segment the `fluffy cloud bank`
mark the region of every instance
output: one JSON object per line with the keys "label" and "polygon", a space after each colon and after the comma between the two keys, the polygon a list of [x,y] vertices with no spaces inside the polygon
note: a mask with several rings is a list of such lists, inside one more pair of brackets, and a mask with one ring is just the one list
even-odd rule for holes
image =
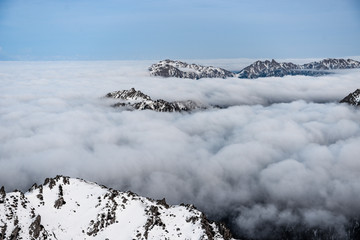
{"label": "fluffy cloud bank", "polygon": [[[172,203],[193,203],[214,218],[224,218],[231,215],[233,223],[242,231],[252,234],[256,227],[269,222],[273,224],[300,223],[310,226],[342,224],[360,214],[360,184],[358,180],[360,169],[360,110],[336,102],[358,87],[359,70],[343,71],[337,74],[323,77],[292,77],[251,80],[237,79],[202,79],[198,81],[183,79],[165,79],[148,77],[146,69],[150,62],[40,62],[36,63],[18,62],[1,62],[0,67],[0,176],[0,185],[4,185],[8,191],[18,188],[24,190],[34,182],[41,183],[44,178],[62,174],[98,182],[122,190],[129,190],[158,199],[165,197]],[[109,107],[110,102],[100,97],[111,91],[125,89],[134,87],[156,99],[177,100],[189,99],[231,107],[192,113],[159,113],[148,111],[124,111]]]}

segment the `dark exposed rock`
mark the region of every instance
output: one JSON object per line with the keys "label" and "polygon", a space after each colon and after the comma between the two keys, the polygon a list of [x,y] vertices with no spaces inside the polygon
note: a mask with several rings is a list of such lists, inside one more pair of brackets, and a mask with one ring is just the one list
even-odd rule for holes
{"label": "dark exposed rock", "polygon": [[19,226],[15,226],[15,227],[12,232],[9,238],[9,240],[17,240],[18,238],[19,233],[21,229]]}
{"label": "dark exposed rock", "polygon": [[0,226],[0,240],[5,240],[6,239],[6,235],[7,225],[6,223],[2,226]]}
{"label": "dark exposed rock", "polygon": [[234,77],[235,74],[222,68],[218,68],[210,66],[203,66],[195,64],[190,64],[183,62],[166,59],[157,63],[152,65],[149,67],[150,75],[155,76],[169,77],[186,78],[194,79],[207,78],[219,78]]}
{"label": "dark exposed rock", "polygon": [[38,215],[37,216],[33,223],[32,222],[29,228],[29,232],[30,236],[31,236],[36,239],[37,238],[38,238],[43,227],[41,225],[41,217],[42,216]]}
{"label": "dark exposed rock", "polygon": [[46,186],[48,184],[50,189],[52,189],[56,184],[56,183],[55,179],[51,178],[46,178],[43,185]]}
{"label": "dark exposed rock", "polygon": [[214,238],[215,233],[212,226],[211,227],[211,223],[208,220],[204,214],[201,214],[201,223],[202,227],[204,230],[209,240],[213,240]]}
{"label": "dark exposed rock", "polygon": [[347,103],[354,106],[360,106],[360,89],[357,89],[357,90],[352,93],[351,93],[339,102],[342,103]]}
{"label": "dark exposed rock", "polygon": [[0,189],[0,204],[3,203],[4,203],[6,195],[5,189],[3,185]]}
{"label": "dark exposed rock", "polygon": [[225,240],[229,240],[233,238],[233,237],[229,228],[226,227],[225,224],[221,223],[216,223],[217,226],[219,230],[220,235],[222,235],[224,239]]}
{"label": "dark exposed rock", "polygon": [[164,206],[167,210],[169,207],[170,206],[166,203],[166,199],[164,198],[160,200],[155,201],[157,202],[157,204]]}
{"label": "dark exposed rock", "polygon": [[149,206],[151,207],[144,211],[146,211],[146,212],[149,216],[144,226],[145,231],[144,234],[145,239],[148,239],[148,234],[151,229],[155,226],[158,226],[163,228],[164,230],[166,226],[165,224],[164,224],[159,216],[160,215],[159,210],[160,209],[156,206]]}
{"label": "dark exposed rock", "polygon": [[57,199],[54,204],[54,208],[58,209],[62,206],[66,204],[66,202],[63,197],[61,197]]}

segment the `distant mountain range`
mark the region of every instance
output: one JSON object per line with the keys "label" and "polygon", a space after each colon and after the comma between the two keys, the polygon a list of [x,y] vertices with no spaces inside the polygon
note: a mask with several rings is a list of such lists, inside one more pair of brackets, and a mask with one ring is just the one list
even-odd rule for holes
{"label": "distant mountain range", "polygon": [[144,239],[193,239],[216,240],[228,240],[233,239],[229,230],[222,224],[209,221],[204,214],[191,205],[177,205],[173,206],[166,203],[165,199],[155,200],[139,196],[131,192],[122,192],[79,179],[60,176],[53,178],[47,178],[42,186],[34,184],[28,192],[24,193],[17,191],[6,193],[4,187],[0,188],[0,240],[14,240],[21,239],[32,240],[57,239],[61,240],[70,239],[122,239],[126,240],[133,239],[137,240]]}
{"label": "distant mountain range", "polygon": [[178,101],[170,102],[160,99],[156,100],[152,100],[149,96],[132,88],[128,90],[115,91],[107,94],[106,95],[107,98],[112,98],[122,100],[112,106],[115,107],[124,107],[130,110],[151,110],[159,112],[179,112],[186,111],[184,112],[192,111],[198,109],[206,109],[207,107],[191,100],[183,101]]}
{"label": "distant mountain range", "polygon": [[167,59],[154,64],[149,67],[150,74],[153,76],[171,77],[186,78],[194,79],[207,78],[219,78],[234,77],[235,75],[233,72],[220,68],[209,66],[205,66],[194,64],[189,64],[184,62],[171,60]]}
{"label": "distant mountain range", "polygon": [[210,66],[208,67],[195,64],[189,64],[180,61],[164,60],[152,65],[149,67],[150,75],[155,76],[169,77],[188,78],[194,79],[207,78],[222,78],[233,77],[253,79],[261,77],[281,77],[289,75],[319,76],[333,73],[329,70],[343,69],[360,68],[360,62],[350,59],[337,59],[329,58],[317,62],[313,62],[300,65],[289,62],[288,63],[284,62],[280,63],[274,60],[257,61],[241,70],[236,73],[228,71],[224,69]]}

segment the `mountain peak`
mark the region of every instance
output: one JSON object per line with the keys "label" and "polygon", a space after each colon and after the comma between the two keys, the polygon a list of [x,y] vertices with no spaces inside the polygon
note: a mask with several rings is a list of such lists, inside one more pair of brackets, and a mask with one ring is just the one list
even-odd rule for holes
{"label": "mountain peak", "polygon": [[360,106],[360,89],[357,89],[357,90],[352,93],[351,93],[339,102],[342,103],[347,103],[354,106]]}

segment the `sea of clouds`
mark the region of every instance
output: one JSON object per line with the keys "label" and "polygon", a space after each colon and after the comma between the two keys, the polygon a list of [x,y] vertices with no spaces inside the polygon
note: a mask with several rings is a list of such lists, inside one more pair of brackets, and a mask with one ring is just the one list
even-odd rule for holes
{"label": "sea of clouds", "polygon": [[[345,224],[349,219],[360,216],[360,110],[337,102],[359,87],[360,70],[344,70],[332,75],[320,77],[289,76],[284,78],[242,79],[202,79],[198,80],[150,77],[146,69],[154,61],[111,61],[107,62],[0,62],[0,185],[4,185],[7,191],[28,189],[35,182],[39,184],[46,178],[61,174],[97,182],[123,191],[128,190],[157,199],[166,198],[169,203],[192,203],[215,219],[231,218],[231,222],[241,231],[250,235],[260,231],[257,227],[269,223],[278,225],[300,223],[309,226],[328,226]],[[159,113],[151,111],[128,111],[110,107],[113,101],[102,98],[106,93],[133,87],[149,95],[154,99],[177,100],[193,100],[206,104],[227,106],[223,109],[212,109],[190,113]],[[230,60],[217,63],[225,68]]]}

